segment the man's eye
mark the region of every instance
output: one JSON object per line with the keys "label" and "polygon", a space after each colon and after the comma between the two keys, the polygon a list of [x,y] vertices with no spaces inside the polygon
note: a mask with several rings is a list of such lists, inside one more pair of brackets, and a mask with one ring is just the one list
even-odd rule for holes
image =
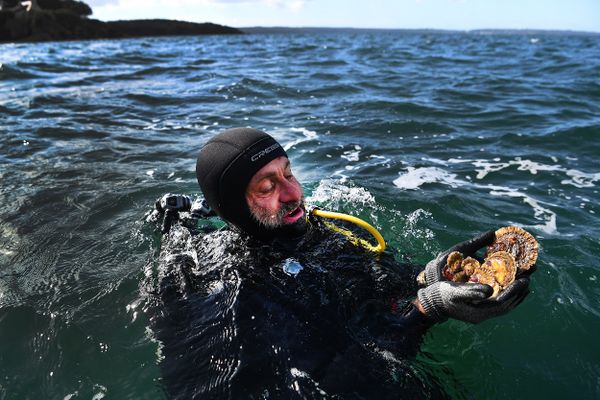
{"label": "man's eye", "polygon": [[259,190],[262,193],[269,193],[274,190],[275,185],[272,183],[268,183],[270,184],[265,184],[260,187]]}

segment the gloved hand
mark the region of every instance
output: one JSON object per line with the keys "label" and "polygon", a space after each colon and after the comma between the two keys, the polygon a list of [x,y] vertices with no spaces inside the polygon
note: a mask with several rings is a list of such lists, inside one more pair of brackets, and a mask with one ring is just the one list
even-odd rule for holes
{"label": "gloved hand", "polygon": [[191,197],[184,195],[178,195],[169,193],[164,195],[156,201],[155,208],[151,214],[147,216],[146,220],[149,222],[158,222],[164,213],[163,221],[161,227],[161,233],[166,233],[170,230],[172,223],[178,219],[180,211],[190,211],[192,203]]}
{"label": "gloved hand", "polygon": [[155,204],[156,209],[161,212],[176,211],[176,212],[183,211],[189,211],[192,204],[192,200],[190,196],[167,193],[157,200]]}
{"label": "gloved hand", "polygon": [[424,286],[428,286],[434,283],[439,282],[444,280],[442,276],[442,270],[446,264],[448,255],[452,252],[457,251],[461,252],[465,257],[469,256],[473,257],[478,250],[483,247],[492,244],[495,238],[495,231],[488,231],[477,236],[469,240],[460,243],[441,253],[433,260],[427,264],[424,271],[424,275],[420,275],[418,278],[419,283]]}
{"label": "gloved hand", "polygon": [[517,279],[507,287],[495,298],[489,298],[493,291],[490,285],[475,283],[457,283],[450,281],[438,281],[418,291],[418,299],[430,319],[435,322],[441,322],[451,318],[473,323],[478,323],[490,318],[505,314],[522,302],[529,292],[529,275]]}
{"label": "gloved hand", "polygon": [[174,221],[179,220],[179,212],[190,212],[189,217],[185,220],[196,220],[202,218],[206,218],[217,215],[210,208],[204,199],[199,198],[192,202],[191,196],[167,193],[157,200],[155,204],[155,208],[146,218],[147,222],[157,223],[162,217],[161,233],[168,233]]}
{"label": "gloved hand", "polygon": [[196,219],[212,217],[217,215],[216,212],[211,209],[206,200],[201,198],[197,198],[191,205],[190,210],[191,217]]}

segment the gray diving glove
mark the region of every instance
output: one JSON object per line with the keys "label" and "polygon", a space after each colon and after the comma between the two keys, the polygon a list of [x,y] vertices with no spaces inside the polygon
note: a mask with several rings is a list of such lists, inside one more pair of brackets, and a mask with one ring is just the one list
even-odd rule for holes
{"label": "gray diving glove", "polygon": [[480,249],[491,244],[495,238],[495,231],[488,231],[466,241],[460,243],[441,253],[433,260],[427,264],[419,283],[426,287],[418,291],[418,298],[429,318],[436,322],[441,322],[451,318],[473,323],[478,323],[490,318],[502,315],[510,311],[523,301],[529,292],[529,276],[535,268],[531,269],[528,273],[518,278],[506,288],[495,298],[488,298],[494,290],[488,285],[476,283],[457,283],[445,280],[442,275],[442,270],[446,265],[448,255],[455,250],[461,252],[465,257],[469,256],[474,257],[476,252]]}
{"label": "gray diving glove", "polygon": [[191,219],[197,219],[206,218],[217,215],[210,208],[204,199],[199,198],[192,202],[191,196],[173,194],[169,193],[164,195],[156,201],[155,208],[146,218],[146,222],[158,222],[162,217],[161,233],[168,233],[173,223],[179,219],[179,212],[188,212]]}
{"label": "gray diving glove", "polygon": [[473,257],[478,250],[485,246],[492,244],[495,238],[495,231],[488,231],[477,236],[469,240],[460,243],[441,253],[433,260],[428,263],[425,268],[424,273],[420,275],[417,279],[422,286],[428,286],[436,282],[444,281],[442,274],[442,270],[446,264],[448,255],[454,251],[460,251],[465,257],[469,256]]}
{"label": "gray diving glove", "polygon": [[489,298],[493,290],[489,285],[474,283],[457,283],[450,281],[442,281],[436,282],[418,291],[418,298],[428,317],[434,322],[442,322],[449,318],[451,318],[473,323],[478,323],[490,318],[502,315],[510,311],[523,301],[529,292],[529,275],[517,279],[507,287],[495,298]]}

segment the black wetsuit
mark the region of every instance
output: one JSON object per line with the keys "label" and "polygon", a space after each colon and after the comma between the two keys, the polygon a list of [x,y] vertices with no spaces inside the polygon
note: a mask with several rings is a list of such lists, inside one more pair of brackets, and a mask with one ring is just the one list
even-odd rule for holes
{"label": "black wetsuit", "polygon": [[414,367],[414,360],[425,326],[407,322],[402,309],[416,294],[415,267],[397,262],[389,252],[378,256],[352,244],[344,237],[313,221],[308,232],[300,242],[287,245],[258,243],[233,230],[222,230],[203,235],[194,235],[180,225],[174,226],[162,246],[158,274],[154,287],[151,327],[160,344],[164,385],[171,399],[213,399],[365,398],[370,399],[443,397],[438,388],[431,386]]}

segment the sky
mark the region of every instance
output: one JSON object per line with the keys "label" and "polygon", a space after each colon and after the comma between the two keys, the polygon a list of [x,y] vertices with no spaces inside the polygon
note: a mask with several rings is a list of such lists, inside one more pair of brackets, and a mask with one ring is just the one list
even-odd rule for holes
{"label": "sky", "polygon": [[93,17],[102,20],[161,18],[198,22],[209,22],[236,27],[266,26],[383,28],[416,29],[423,28],[465,30],[492,28],[501,29],[536,29],[569,30],[600,32],[600,0],[361,0],[84,0],[94,11]]}

